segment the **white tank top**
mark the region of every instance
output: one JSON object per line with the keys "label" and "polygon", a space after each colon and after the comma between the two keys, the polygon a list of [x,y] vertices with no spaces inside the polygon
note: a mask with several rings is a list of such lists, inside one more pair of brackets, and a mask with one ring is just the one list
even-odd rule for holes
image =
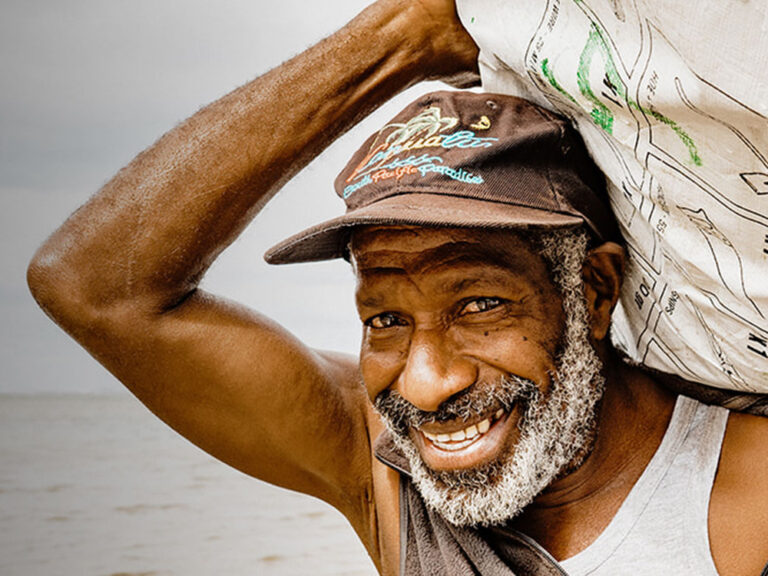
{"label": "white tank top", "polygon": [[718,576],[709,547],[708,516],[709,502],[729,412],[724,408],[705,405],[684,396],[679,396],[668,429],[656,453],[607,528],[588,548],[561,563],[570,576],[595,575],[615,576],[645,574],[668,574],[678,576]]}

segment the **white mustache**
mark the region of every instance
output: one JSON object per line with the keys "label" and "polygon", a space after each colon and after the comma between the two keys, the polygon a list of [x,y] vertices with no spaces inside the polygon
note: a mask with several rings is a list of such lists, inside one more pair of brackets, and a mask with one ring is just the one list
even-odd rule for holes
{"label": "white mustache", "polygon": [[539,389],[533,381],[515,375],[503,376],[496,384],[482,382],[476,383],[443,402],[436,411],[423,411],[412,404],[396,391],[389,389],[383,391],[376,397],[374,405],[377,410],[390,424],[396,432],[407,435],[409,429],[431,422],[439,422],[459,419],[466,421],[481,414],[494,412],[500,408],[508,412],[517,401],[528,401],[539,394]]}

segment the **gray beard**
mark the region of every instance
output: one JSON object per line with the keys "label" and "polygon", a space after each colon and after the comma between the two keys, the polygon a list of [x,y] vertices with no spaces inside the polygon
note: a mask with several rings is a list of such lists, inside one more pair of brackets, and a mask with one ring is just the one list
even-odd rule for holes
{"label": "gray beard", "polygon": [[[596,433],[596,412],[603,390],[602,365],[589,339],[589,325],[579,266],[573,274],[558,270],[565,315],[564,347],[556,362],[556,370],[549,393],[544,396],[536,383],[511,375],[492,385],[479,383],[445,403],[434,413],[423,412],[389,389],[376,398],[375,404],[398,446],[408,459],[413,481],[427,505],[453,524],[459,526],[504,524],[516,516],[539,494],[557,478],[577,468],[592,450]],[[434,471],[426,466],[409,435],[409,430],[431,420],[465,418],[484,413],[491,407],[510,408],[517,401],[521,409],[518,443],[497,461],[473,469],[454,471]]]}

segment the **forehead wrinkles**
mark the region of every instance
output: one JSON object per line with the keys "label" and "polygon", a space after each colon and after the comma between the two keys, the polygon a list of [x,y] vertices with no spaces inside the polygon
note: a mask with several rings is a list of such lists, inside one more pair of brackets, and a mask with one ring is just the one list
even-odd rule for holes
{"label": "forehead wrinkles", "polygon": [[357,269],[360,273],[367,274],[404,272],[410,274],[421,274],[459,267],[475,265],[482,267],[490,266],[509,272],[521,274],[535,273],[543,270],[543,259],[514,233],[478,231],[471,233],[464,230],[451,231],[433,230],[423,234],[410,230],[392,231],[378,231],[353,247]]}

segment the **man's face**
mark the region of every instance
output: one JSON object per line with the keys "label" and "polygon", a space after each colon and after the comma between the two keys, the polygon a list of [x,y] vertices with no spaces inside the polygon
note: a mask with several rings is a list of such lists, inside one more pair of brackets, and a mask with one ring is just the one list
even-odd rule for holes
{"label": "man's face", "polygon": [[[409,458],[415,481],[426,501],[456,524],[498,523],[509,519],[568,465],[584,447],[571,445],[588,441],[585,421],[591,422],[596,400],[594,392],[595,364],[564,387],[560,382],[568,321],[559,292],[550,279],[544,261],[527,243],[509,232],[467,230],[380,227],[356,232],[353,248],[358,276],[357,305],[364,327],[360,366],[368,393]],[[594,355],[582,326],[578,328],[589,350],[571,350],[570,356]],[[575,411],[563,406],[585,404]],[[569,446],[557,447],[564,436]]]}

